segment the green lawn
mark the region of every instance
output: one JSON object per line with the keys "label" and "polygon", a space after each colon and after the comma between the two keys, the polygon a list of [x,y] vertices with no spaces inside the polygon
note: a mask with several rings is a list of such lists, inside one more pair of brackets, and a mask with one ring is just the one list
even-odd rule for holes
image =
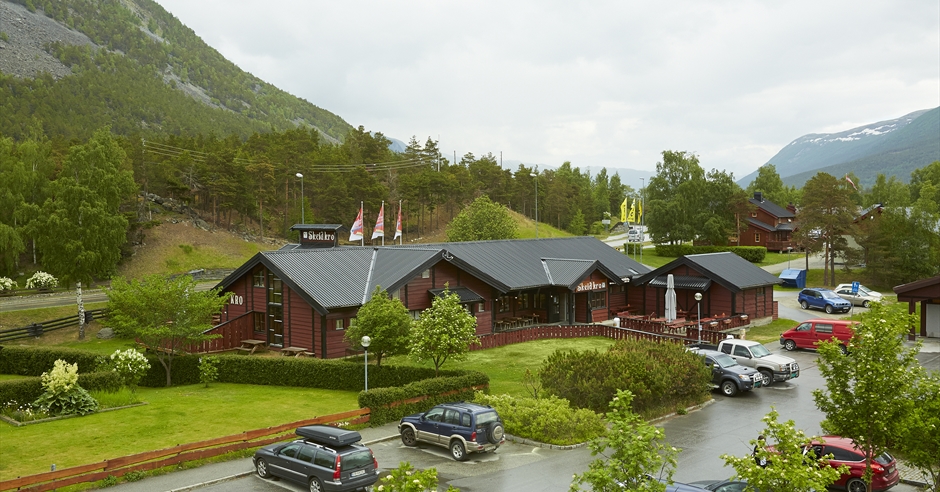
{"label": "green lawn", "polygon": [[138,394],[147,405],[18,427],[0,423],[0,479],[4,480],[45,471],[54,463],[59,469],[152,450],[234,434],[245,431],[351,410],[358,408],[357,392],[217,383],[206,389],[202,384],[165,388],[139,388]]}

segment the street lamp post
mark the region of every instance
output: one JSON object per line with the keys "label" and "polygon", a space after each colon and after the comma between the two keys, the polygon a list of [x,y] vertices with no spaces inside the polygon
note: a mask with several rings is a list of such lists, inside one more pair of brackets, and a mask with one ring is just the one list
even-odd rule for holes
{"label": "street lamp post", "polygon": [[368,391],[368,348],[371,344],[371,338],[368,336],[363,336],[361,339],[361,344],[364,348],[365,354],[364,358],[365,362],[364,366],[365,370],[365,391]]}
{"label": "street lamp post", "polygon": [[792,246],[788,246],[787,248],[788,254],[788,267],[786,268],[790,269],[790,255],[792,248]]}
{"label": "street lamp post", "polygon": [[301,198],[302,220],[302,224],[305,224],[305,215],[304,217],[305,211],[304,202],[303,179],[303,174],[298,172],[295,176],[301,179]]}
{"label": "street lamp post", "polygon": [[640,225],[641,239],[639,249],[640,263],[642,263],[643,248],[645,241],[645,229],[643,225],[644,224],[645,214],[643,211],[644,206],[645,188],[645,178],[641,177],[641,198],[640,211],[641,215],[640,220]]}
{"label": "street lamp post", "polygon": [[700,302],[703,296],[699,291],[694,296],[697,303],[697,313],[698,335],[698,342],[700,343],[702,342],[701,331],[702,333],[701,316]]}
{"label": "street lamp post", "polygon": [[536,238],[539,238],[538,231],[538,168],[536,165],[536,169],[534,173],[530,173],[530,176],[535,177],[535,224]]}

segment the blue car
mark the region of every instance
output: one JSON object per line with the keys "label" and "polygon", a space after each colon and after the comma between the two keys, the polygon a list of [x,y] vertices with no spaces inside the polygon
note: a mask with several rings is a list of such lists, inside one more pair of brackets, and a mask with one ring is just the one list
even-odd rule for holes
{"label": "blue car", "polygon": [[399,423],[399,430],[403,444],[407,446],[415,446],[419,441],[447,448],[456,461],[466,461],[470,453],[481,453],[494,451],[505,442],[503,423],[496,410],[489,406],[463,402],[439,404],[426,412],[403,417]]}
{"label": "blue car", "polygon": [[852,305],[849,301],[845,300],[833,291],[828,289],[820,288],[806,288],[799,293],[798,300],[802,309],[814,308],[823,310],[827,313],[831,314],[835,312],[840,312],[845,313],[849,311]]}

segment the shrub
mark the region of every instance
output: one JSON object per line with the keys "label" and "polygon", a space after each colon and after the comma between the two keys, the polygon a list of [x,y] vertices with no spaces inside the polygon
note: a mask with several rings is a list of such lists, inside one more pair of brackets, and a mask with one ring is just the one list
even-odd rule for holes
{"label": "shrub", "polygon": [[[360,408],[370,408],[370,425],[376,426],[399,419],[404,416],[425,411],[437,404],[463,400],[472,400],[475,392],[472,386],[484,386],[488,388],[489,379],[487,375],[479,372],[468,371],[466,375],[461,376],[432,378],[414,382],[398,387],[391,387],[372,389],[360,392],[358,399]],[[419,401],[409,403],[407,400],[425,396],[428,397]]]}
{"label": "shrub", "polygon": [[53,276],[45,272],[37,271],[26,281],[25,286],[26,289],[50,289],[58,286],[58,280]]}
{"label": "shrub", "polygon": [[477,391],[473,401],[494,407],[504,422],[506,433],[542,442],[559,445],[570,445],[588,441],[604,434],[607,429],[601,416],[590,410],[572,408],[567,400],[553,396],[541,399],[527,398],[516,398],[509,395],[488,395]]}
{"label": "shrub", "polygon": [[139,382],[151,367],[151,365],[145,356],[141,353],[134,349],[128,349],[124,351],[116,350],[110,357],[109,367],[118,375],[124,385],[131,389],[134,393]]}
{"label": "shrub", "polygon": [[17,282],[7,277],[0,277],[0,292],[7,291],[15,290],[18,286]]}
{"label": "shrub", "polygon": [[[29,377],[20,379],[0,381],[0,402],[8,403],[13,402],[17,405],[36,401],[43,393],[41,377]],[[122,384],[120,379],[114,371],[104,371],[91,373],[78,373],[78,385],[90,391],[99,391],[114,392],[119,390]]]}
{"label": "shrub", "polygon": [[63,360],[57,360],[52,370],[41,376],[44,393],[33,403],[44,411],[53,415],[61,415],[76,414],[83,415],[95,412],[99,405],[89,393],[78,385],[78,369],[77,364],[69,364]]}
{"label": "shrub", "polygon": [[[383,492],[437,492],[438,486],[437,470],[433,468],[421,471],[415,470],[411,464],[407,462],[401,462],[398,468],[389,470],[388,474],[380,479],[379,484],[373,489]],[[446,492],[456,492],[459,490],[449,485]]]}
{"label": "shrub", "polygon": [[568,400],[573,405],[600,413],[606,408],[618,389],[628,390],[635,395],[632,404],[636,413],[648,416],[683,405],[699,403],[706,398],[709,386],[709,375],[700,358],[677,343],[634,339],[620,340],[606,352],[593,351],[557,351],[548,357],[540,370],[541,381],[546,392]]}
{"label": "shrub", "polygon": [[657,256],[676,257],[693,254],[700,254],[722,252],[731,252],[753,263],[758,263],[764,260],[767,251],[765,247],[755,246],[694,246],[686,244],[673,245],[671,244],[662,244],[655,247]]}
{"label": "shrub", "polygon": [[96,371],[105,359],[96,353],[79,349],[56,347],[4,346],[0,353],[0,374],[11,374],[27,376],[38,376],[52,369],[56,361],[61,359],[71,364],[78,364],[79,370],[83,373]]}
{"label": "shrub", "polygon": [[200,381],[202,383],[208,388],[210,383],[217,381],[219,376],[219,362],[218,357],[212,356],[206,356],[201,358],[199,363]]}

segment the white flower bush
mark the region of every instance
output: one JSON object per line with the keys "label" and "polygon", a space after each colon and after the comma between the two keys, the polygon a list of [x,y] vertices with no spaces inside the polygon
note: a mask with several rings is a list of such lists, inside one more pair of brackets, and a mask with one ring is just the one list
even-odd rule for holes
{"label": "white flower bush", "polygon": [[0,292],[4,291],[8,291],[16,289],[18,287],[17,282],[7,277],[0,277]]}
{"label": "white flower bush", "polygon": [[132,348],[122,351],[117,349],[110,357],[110,366],[121,378],[124,384],[134,391],[137,385],[142,378],[151,367],[150,363],[144,355],[136,350]]}
{"label": "white flower bush", "polygon": [[37,271],[27,280],[25,285],[26,289],[48,289],[58,286],[58,280],[50,274],[41,271]]}
{"label": "white flower bush", "polygon": [[97,411],[98,403],[87,391],[78,385],[78,364],[70,364],[61,359],[55,361],[53,369],[42,374],[41,379],[44,393],[33,403],[43,411],[53,415],[63,415],[74,414],[85,415]]}

